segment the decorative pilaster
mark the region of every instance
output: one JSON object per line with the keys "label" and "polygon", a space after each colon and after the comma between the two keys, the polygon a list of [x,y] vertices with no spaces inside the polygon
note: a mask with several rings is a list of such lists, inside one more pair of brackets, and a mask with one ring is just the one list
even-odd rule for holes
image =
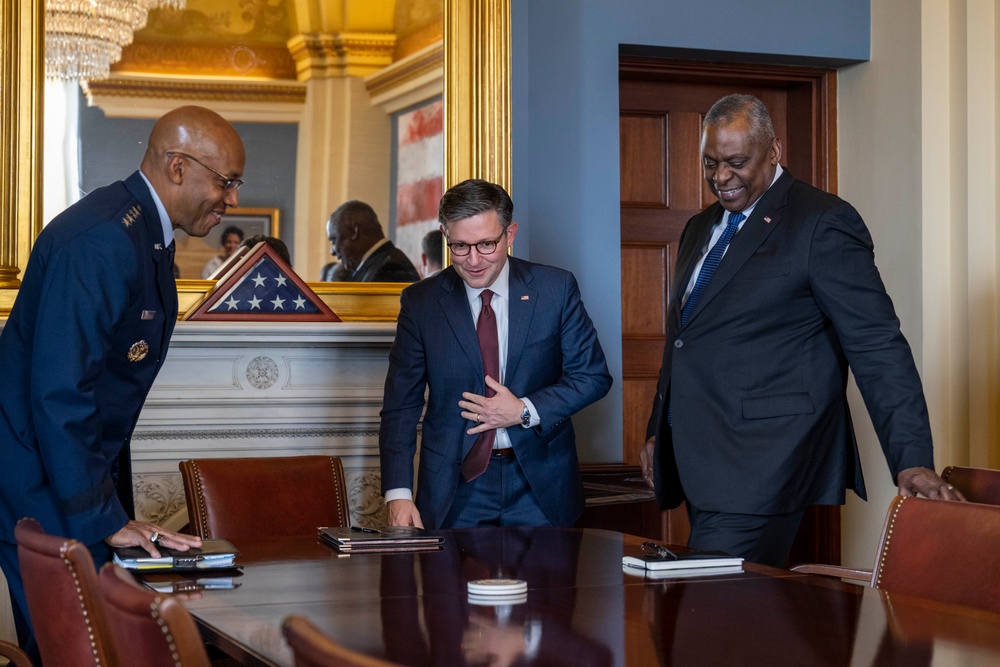
{"label": "decorative pilaster", "polygon": [[41,227],[41,166],[42,140],[43,33],[43,3],[32,0],[0,0],[0,57],[2,61],[0,80],[0,171],[5,176],[0,187],[0,313],[8,313],[20,284],[18,275],[26,264],[33,240]]}
{"label": "decorative pilaster", "polygon": [[511,191],[511,39],[510,0],[445,0],[444,39],[446,45],[445,60],[445,113],[446,135],[445,186],[450,186],[470,177],[482,178],[499,184]]}

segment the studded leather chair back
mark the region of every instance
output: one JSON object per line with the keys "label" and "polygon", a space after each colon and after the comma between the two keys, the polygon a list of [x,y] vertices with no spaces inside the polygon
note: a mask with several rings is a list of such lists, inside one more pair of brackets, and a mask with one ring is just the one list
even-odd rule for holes
{"label": "studded leather chair back", "polygon": [[235,542],[276,537],[315,537],[319,526],[350,526],[347,491],[342,463],[339,458],[327,456],[303,456],[297,457],[218,459],[197,459],[180,462],[191,528],[191,532],[204,538],[224,538]]}
{"label": "studded leather chair back", "polygon": [[33,518],[23,518],[15,527],[19,563],[34,631],[43,663],[47,666],[74,667],[115,667],[119,665],[108,629],[105,608],[99,592],[93,557],[85,545],[76,540],[47,534]]}

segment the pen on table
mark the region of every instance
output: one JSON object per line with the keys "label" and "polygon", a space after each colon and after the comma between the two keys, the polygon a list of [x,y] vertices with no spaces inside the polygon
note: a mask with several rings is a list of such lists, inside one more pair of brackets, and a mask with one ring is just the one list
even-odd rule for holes
{"label": "pen on table", "polygon": [[358,532],[369,534],[381,534],[382,531],[377,529],[369,528],[361,526],[352,526],[351,530]]}

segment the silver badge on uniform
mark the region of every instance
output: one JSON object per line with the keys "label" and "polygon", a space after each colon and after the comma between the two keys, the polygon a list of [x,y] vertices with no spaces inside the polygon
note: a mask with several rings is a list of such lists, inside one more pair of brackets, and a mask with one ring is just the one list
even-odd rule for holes
{"label": "silver badge on uniform", "polygon": [[146,357],[149,351],[149,347],[145,340],[140,340],[132,345],[129,350],[127,356],[129,361],[134,362],[140,361]]}

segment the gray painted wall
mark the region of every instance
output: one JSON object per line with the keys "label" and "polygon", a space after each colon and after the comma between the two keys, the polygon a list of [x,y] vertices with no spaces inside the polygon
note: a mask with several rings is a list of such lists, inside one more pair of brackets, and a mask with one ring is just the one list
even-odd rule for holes
{"label": "gray painted wall", "polygon": [[[297,125],[284,123],[233,123],[243,140],[246,153],[245,183],[239,191],[240,206],[278,208],[280,212],[280,236],[292,251],[294,247],[294,206],[296,165]],[[83,193],[127,177],[138,168],[146,148],[147,139],[155,121],[142,119],[107,118],[100,109],[89,107],[81,95],[80,108],[81,159],[80,180]]]}
{"label": "gray painted wall", "polygon": [[737,60],[760,60],[760,54],[775,55],[764,60],[787,61],[788,56],[845,62],[867,60],[870,52],[870,0],[619,0],[615,1],[583,0],[512,0],[513,156],[512,195],[519,227],[516,255],[573,270],[579,280],[585,304],[594,321],[616,382],[608,397],[574,418],[582,461],[618,461],[622,434],[620,252],[618,117],[618,57],[620,44],[720,51]]}

